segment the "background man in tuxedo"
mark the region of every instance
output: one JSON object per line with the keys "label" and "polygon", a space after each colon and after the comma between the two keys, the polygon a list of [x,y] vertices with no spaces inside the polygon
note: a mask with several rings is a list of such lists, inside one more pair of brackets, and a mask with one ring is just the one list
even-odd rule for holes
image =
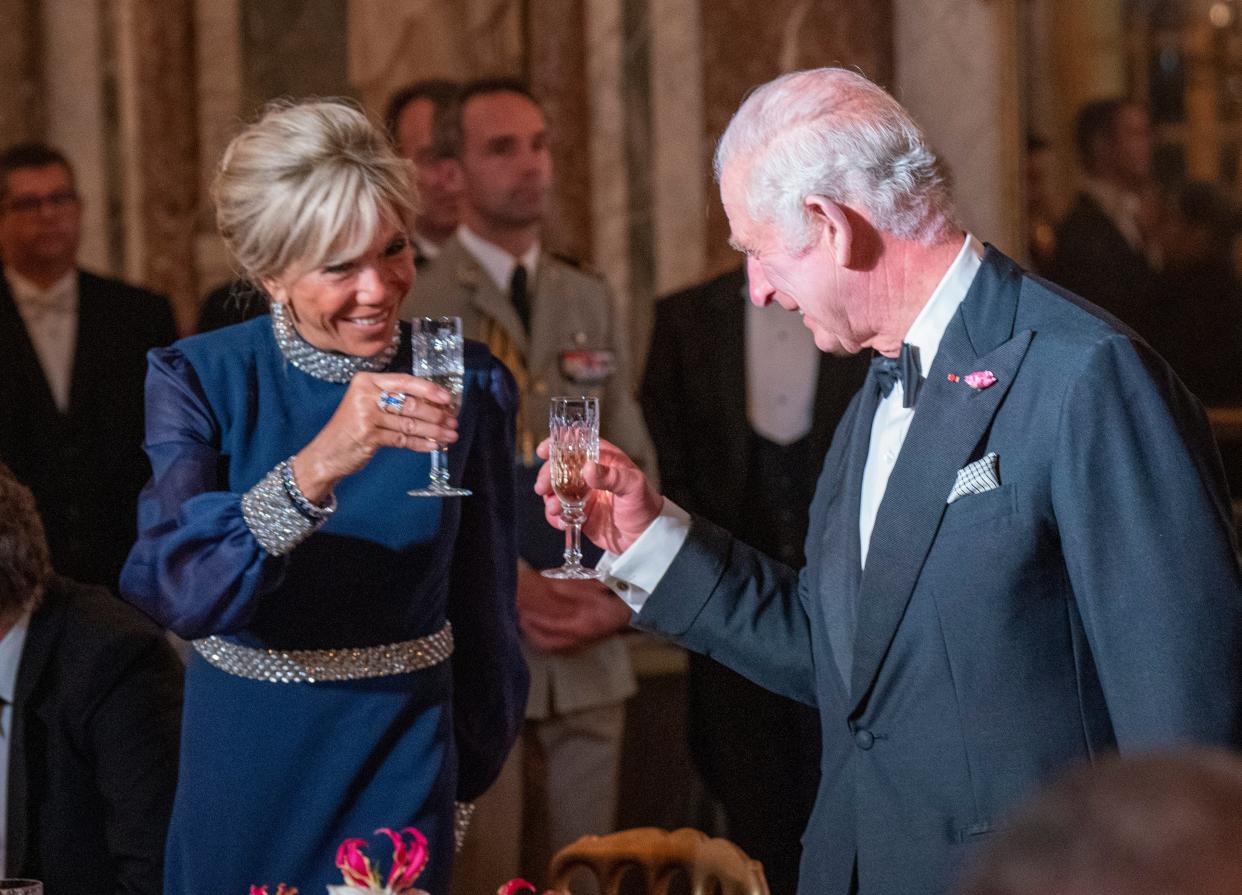
{"label": "background man in tuxedo", "polygon": [[0,401],[0,459],[35,492],[57,570],[76,579],[115,587],[119,571],[136,537],[136,497],[151,472],[142,451],[143,391],[147,351],[176,338],[169,302],[159,295],[76,268],[81,222],[81,203],[67,159],[43,144],[21,144],[0,153]]}
{"label": "background man in tuxedo", "polygon": [[164,842],[176,784],[183,668],[157,627],[103,588],[84,586],[54,574],[32,494],[0,463],[0,796],[0,864],[5,876],[41,879],[46,895],[75,895],[85,892],[161,893],[163,884]]}
{"label": "background man in tuxedo", "polygon": [[518,614],[531,678],[526,727],[498,782],[480,802],[470,836],[458,859],[457,892],[480,891],[498,879],[542,873],[553,851],[585,834],[611,831],[615,820],[624,702],[637,689],[626,644],[615,634],[628,627],[629,611],[596,581],[552,581],[537,570],[560,564],[564,538],[543,523],[541,503],[531,491],[536,473],[535,445],[546,435],[550,395],[600,395],[603,430],[652,469],[653,453],[633,391],[626,341],[605,282],[547,252],[541,238],[552,175],[549,129],[540,105],[521,82],[502,79],[474,82],[461,90],[449,118],[455,159],[465,186],[461,225],[436,258],[420,272],[403,309],[404,315],[460,315],[467,336],[484,342],[513,371],[520,390],[517,480],[529,499],[519,502]]}
{"label": "background man in tuxedo", "polygon": [[[601,562],[616,590],[638,613],[636,623],[711,656],[776,692],[816,705],[822,717],[822,781],[803,843],[801,892],[906,895],[946,892],[963,857],[998,826],[1015,801],[1069,761],[1187,741],[1233,746],[1239,718],[1238,667],[1242,598],[1228,496],[1203,410],[1146,344],[1093,306],[1030,277],[1004,256],[957,229],[938,161],[908,114],[885,92],[850,70],[822,69],[786,75],[753,92],[735,115],[717,149],[716,164],[734,245],[746,253],[752,302],[798,309],[822,351],[880,353],[837,430],[817,487],[801,573],[766,557],[663,499],[621,452],[609,448],[585,473],[595,489],[585,533],[613,553]],[[537,484],[553,521],[558,508],[543,472]]]}
{"label": "background man in tuxedo", "polygon": [[1156,265],[1160,254],[1155,240],[1156,192],[1152,176],[1152,145],[1150,125],[1145,108],[1120,98],[1093,101],[1082,108],[1077,116],[1075,138],[1083,179],[1078,197],[1057,228],[1054,253],[1049,267],[1040,273],[1112,313],[1147,339],[1153,338],[1153,320],[1160,300],[1156,290]]}
{"label": "background man in tuxedo", "polygon": [[[645,417],[657,452],[662,490],[678,505],[715,523],[752,547],[794,568],[802,566],[807,514],[819,469],[836,426],[869,367],[864,356],[838,358],[820,353],[798,317],[774,305],[763,309],[749,303],[745,270],[738,269],[658,301],[641,396]],[[801,835],[810,813],[819,776],[820,742],[818,714],[810,707],[764,689],[709,658],[691,652],[688,681],[688,731],[692,758],[708,790],[724,809],[728,837],[762,863],[772,895],[791,895],[796,889]],[[702,338],[704,320],[711,320],[711,339]]]}
{"label": "background man in tuxedo", "polygon": [[415,162],[418,188],[422,208],[416,222],[415,244],[418,267],[439,254],[440,247],[455,233],[460,219],[459,207],[463,190],[460,167],[452,161],[453,152],[446,119],[460,86],[449,80],[431,79],[414,83],[398,91],[390,98],[385,115],[386,128],[400,156]]}

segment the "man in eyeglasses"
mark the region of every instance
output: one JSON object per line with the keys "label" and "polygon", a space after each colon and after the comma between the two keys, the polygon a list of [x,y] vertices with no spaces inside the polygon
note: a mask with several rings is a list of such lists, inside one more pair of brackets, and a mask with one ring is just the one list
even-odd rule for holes
{"label": "man in eyeglasses", "polygon": [[81,232],[82,206],[71,165],[62,153],[42,143],[25,143],[0,152],[0,459],[34,492],[58,570],[81,581],[116,587],[117,574],[136,535],[135,500],[150,471],[142,451],[143,389],[146,351],[176,338],[171,308],[162,296],[78,269],[76,261]]}

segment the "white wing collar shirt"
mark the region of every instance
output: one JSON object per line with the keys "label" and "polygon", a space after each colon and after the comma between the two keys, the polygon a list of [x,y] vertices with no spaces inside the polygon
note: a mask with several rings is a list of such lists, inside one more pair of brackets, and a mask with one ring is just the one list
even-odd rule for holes
{"label": "white wing collar shirt", "polygon": [[46,290],[6,267],[4,273],[18,311],[22,318],[57,406],[64,414],[68,409],[73,357],[76,346],[78,315],[78,274],[75,268]]}
{"label": "white wing collar shirt", "polygon": [[[666,572],[689,533],[691,518],[687,512],[666,498],[660,515],[626,552],[619,555],[606,553],[597,565],[608,585],[637,613]],[[873,419],[871,439],[863,479],[859,524],[864,566],[871,532],[880,503],[916,409],[902,407],[903,388],[899,382],[880,403]],[[905,341],[918,349],[920,370],[925,377],[931,367],[946,329],[968,291],[981,265],[983,246],[974,236],[967,235],[961,249],[907,332]]]}

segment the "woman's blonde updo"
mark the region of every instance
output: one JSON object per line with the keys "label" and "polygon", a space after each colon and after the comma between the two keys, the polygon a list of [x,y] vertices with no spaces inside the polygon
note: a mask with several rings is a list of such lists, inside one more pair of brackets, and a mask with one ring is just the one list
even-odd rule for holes
{"label": "woman's blonde updo", "polygon": [[231,141],[223,156],[212,187],[218,229],[244,277],[253,284],[359,256],[371,244],[382,222],[392,222],[411,235],[418,205],[412,163],[398,157],[385,137],[356,106],[344,100],[289,101],[268,104],[259,118]]}

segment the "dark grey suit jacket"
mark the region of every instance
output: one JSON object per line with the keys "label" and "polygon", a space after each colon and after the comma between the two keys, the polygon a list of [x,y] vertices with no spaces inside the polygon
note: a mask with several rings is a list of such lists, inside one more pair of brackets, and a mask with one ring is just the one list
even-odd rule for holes
{"label": "dark grey suit jacket", "polygon": [[54,576],[42,604],[31,617],[16,681],[7,793],[7,876],[43,880],[45,895],[79,895],[86,892],[158,895],[163,889],[164,843],[176,785],[182,696],[182,666],[161,632],[138,612],[104,590]]}
{"label": "dark grey suit jacket", "polygon": [[35,495],[57,571],[77,580],[108,585],[115,590],[121,566],[136,538],[136,499],[151,470],[143,451],[143,400],[147,350],[168,344],[176,337],[170,306],[164,297],[119,281],[80,271],[77,343],[73,360],[68,411],[62,414],[55,403],[27,330],[0,270],[0,458]]}
{"label": "dark grey suit jacket", "polygon": [[[638,617],[639,626],[671,636],[778,692],[818,706],[823,721],[822,783],[804,841],[801,892],[845,894],[856,862],[860,891],[866,895],[944,893],[967,851],[996,829],[1016,802],[1070,761],[1181,742],[1237,744],[1242,598],[1227,491],[1203,410],[1147,345],[1099,310],[1026,273],[991,249],[944,337],[877,515],[865,572],[859,570],[859,493],[878,388],[869,377],[839,427],[818,484],[801,573],[778,565],[696,518],[688,541]],[[1001,487],[945,504],[959,469],[990,450],[1000,455]],[[959,378],[975,370],[992,370],[997,383],[977,392]]]}

